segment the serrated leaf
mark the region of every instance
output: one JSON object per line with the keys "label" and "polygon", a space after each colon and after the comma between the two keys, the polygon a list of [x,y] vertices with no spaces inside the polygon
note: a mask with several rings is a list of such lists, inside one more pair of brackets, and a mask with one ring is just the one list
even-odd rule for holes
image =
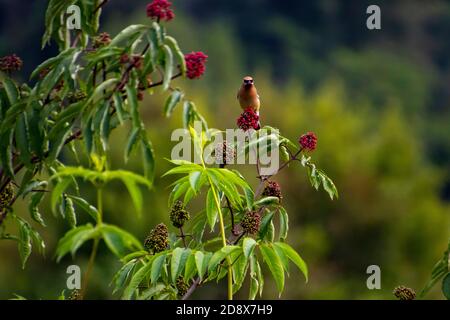
{"label": "serrated leaf", "polygon": [[132,152],[137,144],[140,132],[141,132],[141,128],[133,128],[130,133],[128,137],[128,140],[125,149],[124,155],[124,159],[125,163],[127,163]]}
{"label": "serrated leaf", "polygon": [[163,91],[166,91],[169,87],[173,72],[173,55],[172,51],[169,46],[163,44],[162,48],[164,55],[165,58],[163,82],[162,87]]}
{"label": "serrated leaf", "polygon": [[306,282],[308,282],[308,269],[306,264],[297,252],[291,247],[288,244],[280,242],[277,242],[273,244],[281,249],[282,249],[286,256],[298,267],[300,271],[304,274]]}
{"label": "serrated leaf", "polygon": [[164,108],[164,114],[167,118],[171,116],[173,111],[182,98],[183,97],[183,93],[179,90],[174,90],[169,96],[166,100]]}
{"label": "serrated leaf", "polygon": [[175,283],[177,278],[180,274],[184,268],[185,266],[186,261],[190,253],[190,249],[180,248],[175,248],[172,253],[171,264],[171,278],[173,283]]}
{"label": "serrated leaf", "polygon": [[289,226],[289,219],[288,215],[286,211],[283,207],[280,207],[278,211],[279,213],[279,237],[281,241],[287,240],[286,239],[288,234]]}
{"label": "serrated leaf", "polygon": [[248,237],[245,237],[243,241],[242,249],[243,249],[244,256],[248,259],[253,252],[256,245],[256,241],[252,238]]}
{"label": "serrated leaf", "polygon": [[231,245],[222,248],[214,253],[211,258],[208,265],[208,271],[210,272],[214,271],[218,264],[233,252],[242,249],[238,246]]}
{"label": "serrated leaf", "polygon": [[24,222],[20,220],[18,220],[20,225],[18,247],[22,265],[22,269],[24,269],[27,261],[31,253],[32,247],[30,231],[30,229],[29,225]]}
{"label": "serrated leaf", "polygon": [[196,272],[197,272],[195,260],[195,254],[192,252],[187,259],[185,267],[184,278],[185,281],[187,281],[195,276]]}
{"label": "serrated leaf", "polygon": [[122,30],[121,32],[112,39],[109,45],[111,47],[118,46],[123,42],[133,37],[135,34],[140,33],[146,30],[148,30],[149,27],[146,25],[141,25],[143,24],[139,25],[131,25]]}
{"label": "serrated leaf", "polygon": [[56,213],[57,205],[57,204],[60,200],[61,199],[63,194],[70,184],[71,184],[72,180],[70,177],[66,176],[62,180],[58,182],[52,191],[51,196],[51,207],[53,212]]}
{"label": "serrated leaf", "polygon": [[195,254],[195,262],[197,269],[197,271],[201,281],[202,281],[205,274],[206,273],[210,258],[211,258],[212,254],[208,252],[206,254],[201,251],[197,251]]}
{"label": "serrated leaf", "polygon": [[30,198],[30,202],[28,208],[31,216],[33,220],[40,224],[40,225],[44,227],[46,226],[44,221],[39,211],[38,206],[45,194],[44,192],[33,192]]}
{"label": "serrated leaf", "polygon": [[113,292],[114,295],[115,293],[123,288],[127,280],[132,273],[137,261],[136,260],[132,260],[127,263],[119,269],[119,270],[114,276],[111,282],[115,284],[115,286]]}
{"label": "serrated leaf", "polygon": [[150,181],[148,182],[153,183],[154,178],[155,174],[155,159],[153,147],[150,141],[147,137],[143,137],[141,141],[142,157],[143,155],[144,171],[145,177]]}
{"label": "serrated leaf", "polygon": [[72,200],[70,198],[66,197],[65,198],[65,217],[67,220],[71,228],[72,228],[76,227],[77,221],[77,219],[75,211]]}
{"label": "serrated leaf", "polygon": [[263,217],[261,221],[259,233],[258,234],[258,238],[261,239],[265,239],[268,233],[274,214],[274,212],[270,212]]}
{"label": "serrated leaf", "polygon": [[261,244],[259,247],[265,262],[269,268],[276,283],[279,293],[281,294],[284,288],[284,284],[285,280],[283,266],[278,256],[273,249],[269,246],[265,244]]}
{"label": "serrated leaf", "polygon": [[268,196],[270,197],[265,197],[260,199],[252,204],[256,207],[260,207],[265,206],[275,205],[279,203],[279,199],[278,197]]}
{"label": "serrated leaf", "polygon": [[97,221],[98,217],[98,212],[96,208],[88,203],[85,199],[71,195],[68,195],[68,197],[72,199],[75,203],[77,205],[81,208],[87,213],[95,220],[93,221]]}
{"label": "serrated leaf", "polygon": [[69,231],[59,240],[56,251],[56,258],[58,263],[66,254],[70,252],[74,255],[80,246],[85,242],[93,238],[98,234],[97,230],[93,228],[92,224],[88,224],[74,228]]}
{"label": "serrated leaf", "polygon": [[148,262],[135,273],[131,279],[122,296],[123,301],[124,300],[130,300],[135,292],[139,285],[149,273],[152,267],[152,263]]}
{"label": "serrated leaf", "polygon": [[142,250],[143,248],[141,244],[133,235],[122,229],[116,226],[104,224],[103,223],[100,229],[104,240],[107,246],[111,252],[120,258],[124,256],[128,251],[138,250]]}
{"label": "serrated leaf", "polygon": [[151,283],[153,283],[153,284],[157,282],[161,274],[161,271],[166,260],[166,253],[159,253],[153,260],[153,262],[151,270]]}

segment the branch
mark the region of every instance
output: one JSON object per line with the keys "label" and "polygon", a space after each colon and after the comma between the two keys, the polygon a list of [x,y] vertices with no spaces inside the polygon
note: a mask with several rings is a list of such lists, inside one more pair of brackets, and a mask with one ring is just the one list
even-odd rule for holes
{"label": "branch", "polygon": [[110,1],[108,0],[103,0],[95,9],[94,8],[93,15],[105,5]]}

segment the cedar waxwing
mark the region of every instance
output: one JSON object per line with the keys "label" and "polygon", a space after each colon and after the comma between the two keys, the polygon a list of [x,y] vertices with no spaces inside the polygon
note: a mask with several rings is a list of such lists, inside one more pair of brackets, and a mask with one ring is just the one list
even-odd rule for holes
{"label": "cedar waxwing", "polygon": [[258,93],[256,88],[254,85],[253,77],[247,76],[243,78],[243,82],[237,94],[237,98],[239,101],[241,108],[244,110],[249,107],[252,107],[259,116],[260,101]]}

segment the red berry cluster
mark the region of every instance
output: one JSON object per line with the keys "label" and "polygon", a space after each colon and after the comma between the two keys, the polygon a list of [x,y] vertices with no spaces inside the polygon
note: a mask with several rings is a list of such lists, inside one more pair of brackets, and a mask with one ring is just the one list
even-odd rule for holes
{"label": "red berry cluster", "polygon": [[250,129],[258,130],[260,129],[259,120],[259,116],[252,107],[247,107],[237,120],[237,123],[238,127],[244,131],[246,131]]}
{"label": "red berry cluster", "polygon": [[107,45],[110,44],[111,40],[109,33],[105,32],[103,32],[94,38],[94,42],[93,47],[95,48],[99,48]]}
{"label": "red berry cluster", "polygon": [[281,201],[282,197],[281,188],[279,184],[277,182],[273,181],[269,181],[265,187],[265,188],[262,194],[264,196],[269,196],[278,197]]}
{"label": "red berry cluster", "polygon": [[189,79],[191,79],[200,78],[204,73],[206,69],[205,64],[207,60],[205,60],[209,57],[202,52],[190,52],[192,53],[185,54],[186,67],[187,71],[186,74]]}
{"label": "red berry cluster", "polygon": [[20,70],[23,64],[22,59],[15,54],[14,54],[0,58],[0,69],[1,71],[8,72]]}
{"label": "red berry cluster", "polygon": [[175,15],[171,9],[170,8],[172,4],[172,3],[166,0],[153,0],[152,2],[148,4],[146,8],[147,16],[153,19],[157,19],[159,21],[163,20],[164,21],[169,21],[175,17]]}
{"label": "red berry cluster", "polygon": [[307,133],[302,135],[299,139],[299,142],[302,148],[307,151],[314,151],[317,145],[317,139],[316,135],[312,132],[307,132]]}

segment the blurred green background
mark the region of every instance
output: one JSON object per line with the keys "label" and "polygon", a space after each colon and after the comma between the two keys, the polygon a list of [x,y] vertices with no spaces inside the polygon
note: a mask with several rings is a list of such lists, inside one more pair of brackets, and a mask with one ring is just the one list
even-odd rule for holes
{"label": "blurred green background", "polygon": [[[381,8],[382,29],[371,31],[366,28],[366,7],[373,2],[361,0],[272,1],[266,0],[173,0],[176,19],[166,24],[169,33],[175,36],[185,52],[202,51],[209,55],[205,77],[200,80],[176,80],[175,85],[179,85],[196,104],[211,126],[221,129],[233,128],[240,111],[236,99],[236,91],[244,75],[253,75],[262,99],[261,115],[263,123],[279,128],[283,134],[295,141],[305,131],[314,131],[318,137],[318,147],[312,158],[335,181],[340,193],[339,201],[330,201],[325,192],[316,192],[310,187],[304,168],[295,165],[276,176],[282,187],[285,205],[290,215],[290,231],[288,242],[297,249],[309,265],[310,281],[306,285],[299,272],[292,270],[282,299],[373,299],[392,298],[392,288],[401,284],[420,290],[429,278],[431,270],[446,248],[450,233],[450,53],[450,1],[376,1]],[[172,130],[181,126],[180,111],[171,119],[163,119],[162,108],[165,95],[157,90],[153,96],[146,95],[142,108],[157,157],[156,191],[145,193],[146,210],[143,219],[137,220],[128,195],[121,185],[109,187],[106,193],[105,220],[121,225],[142,240],[156,223],[169,221],[167,203],[169,179],[160,176],[169,166],[163,157],[170,157]],[[57,265],[53,256],[57,240],[68,228],[64,221],[53,217],[48,208],[42,208],[49,226],[45,229],[39,228],[47,242],[46,258],[33,252],[25,270],[21,270],[16,243],[0,241],[0,299],[8,299],[15,293],[34,299],[54,299],[65,288],[66,268],[71,264],[86,265],[90,247],[80,250],[73,262],[69,256]],[[46,1],[0,0],[0,56],[15,53],[22,57],[25,64],[20,76],[24,81],[37,64],[56,53],[54,46],[40,51]],[[101,30],[115,34],[127,25],[146,22],[145,6],[148,1],[113,0],[104,9]],[[90,285],[90,298],[114,298],[108,285],[120,263],[103,246]],[[122,153],[127,131],[125,127],[113,133],[113,168],[141,169],[139,156],[125,166]],[[381,290],[368,290],[366,268],[373,263],[381,268]],[[204,286],[192,298],[225,298],[224,284]],[[278,297],[273,281],[267,276],[264,298]],[[254,170],[238,167],[255,185]],[[438,285],[426,298],[443,299]],[[25,203],[16,203],[15,211],[28,216]],[[246,298],[248,290],[245,286],[237,298]]]}

